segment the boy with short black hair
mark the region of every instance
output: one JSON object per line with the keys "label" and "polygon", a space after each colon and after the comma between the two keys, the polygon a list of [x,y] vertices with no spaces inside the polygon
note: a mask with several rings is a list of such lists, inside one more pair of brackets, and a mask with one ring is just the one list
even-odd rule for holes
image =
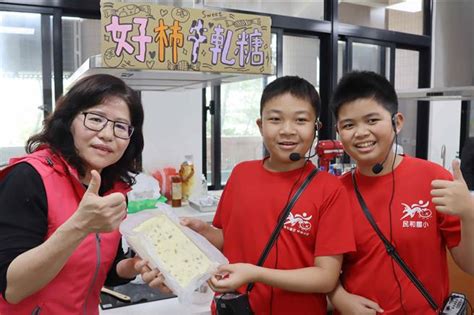
{"label": "boy with short black hair", "polygon": [[[440,307],[449,293],[446,247],[448,247],[459,266],[468,271],[474,263],[473,213],[466,210],[453,211],[435,206],[433,202],[442,204],[442,200],[431,200],[431,181],[438,179],[452,181],[452,175],[439,165],[412,157],[397,155],[392,148],[403,125],[404,117],[398,110],[397,95],[392,85],[383,77],[374,72],[356,72],[345,75],[339,83],[334,93],[332,103],[337,122],[337,130],[345,150],[357,164],[354,174],[348,173],[341,178],[343,185],[347,188],[352,205],[357,252],[345,255],[341,284],[330,295],[331,301],[341,314],[373,314],[381,312],[385,314],[433,314],[433,309],[395,261],[389,256],[383,243],[367,220],[355,193],[357,187],[376,223],[386,238],[394,245],[401,257],[418,278]],[[434,195],[445,193],[433,191]],[[462,221],[462,236],[459,217]]]}
{"label": "boy with short black hair", "polygon": [[233,170],[222,195],[212,226],[194,219],[184,219],[183,223],[202,234],[224,253],[232,264],[220,267],[220,273],[227,277],[216,276],[209,281],[213,289],[220,292],[237,290],[244,292],[246,283],[256,283],[249,296],[252,309],[255,314],[326,314],[327,310],[325,293],[334,289],[340,272],[343,254],[354,250],[353,230],[348,200],[346,191],[335,177],[324,172],[318,173],[297,201],[286,220],[279,236],[263,266],[258,268],[256,264],[280,217],[284,207],[307,176],[315,167],[304,155],[310,150],[314,140],[318,122],[317,117],[321,107],[318,93],[309,82],[298,77],[289,76],[276,79],[265,88],[261,101],[261,117],[256,121],[270,156],[262,160],[248,161],[238,164]]}

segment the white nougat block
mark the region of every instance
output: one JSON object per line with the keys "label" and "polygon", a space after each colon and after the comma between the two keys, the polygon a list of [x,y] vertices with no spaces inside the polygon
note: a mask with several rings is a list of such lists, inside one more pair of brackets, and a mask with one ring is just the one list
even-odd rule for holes
{"label": "white nougat block", "polygon": [[180,228],[165,215],[158,215],[145,221],[135,228],[134,231],[143,233],[149,240],[155,250],[155,254],[159,257],[166,269],[176,280],[182,287],[186,287],[190,283],[193,278],[206,272],[213,264],[205,254],[184,234]]}

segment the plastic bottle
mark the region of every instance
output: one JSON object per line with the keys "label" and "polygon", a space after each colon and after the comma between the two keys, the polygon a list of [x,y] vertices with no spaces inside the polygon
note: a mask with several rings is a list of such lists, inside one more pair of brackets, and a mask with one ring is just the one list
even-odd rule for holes
{"label": "plastic bottle", "polygon": [[187,203],[192,192],[194,185],[195,181],[194,176],[195,173],[193,161],[193,156],[191,155],[185,155],[185,161],[181,164],[179,172],[180,177],[181,175],[182,185],[182,199],[184,203]]}
{"label": "plastic bottle", "polygon": [[182,182],[181,177],[176,175],[171,177],[171,206],[174,207],[181,207],[182,201]]}

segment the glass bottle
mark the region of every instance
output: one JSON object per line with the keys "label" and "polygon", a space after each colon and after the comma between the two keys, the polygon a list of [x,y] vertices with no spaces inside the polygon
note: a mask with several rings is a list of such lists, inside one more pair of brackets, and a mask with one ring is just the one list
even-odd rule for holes
{"label": "glass bottle", "polygon": [[181,207],[182,199],[182,181],[180,176],[176,175],[171,177],[171,206],[174,207]]}

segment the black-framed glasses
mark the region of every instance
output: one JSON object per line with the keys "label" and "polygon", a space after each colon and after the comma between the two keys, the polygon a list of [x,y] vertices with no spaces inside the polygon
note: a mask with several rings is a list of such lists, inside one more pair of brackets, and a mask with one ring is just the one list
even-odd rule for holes
{"label": "black-framed glasses", "polygon": [[104,116],[100,114],[89,112],[81,112],[84,116],[84,126],[88,129],[95,131],[101,131],[107,126],[108,122],[113,122],[113,132],[115,137],[122,139],[128,139],[133,135],[134,127],[124,122],[111,120]]}

